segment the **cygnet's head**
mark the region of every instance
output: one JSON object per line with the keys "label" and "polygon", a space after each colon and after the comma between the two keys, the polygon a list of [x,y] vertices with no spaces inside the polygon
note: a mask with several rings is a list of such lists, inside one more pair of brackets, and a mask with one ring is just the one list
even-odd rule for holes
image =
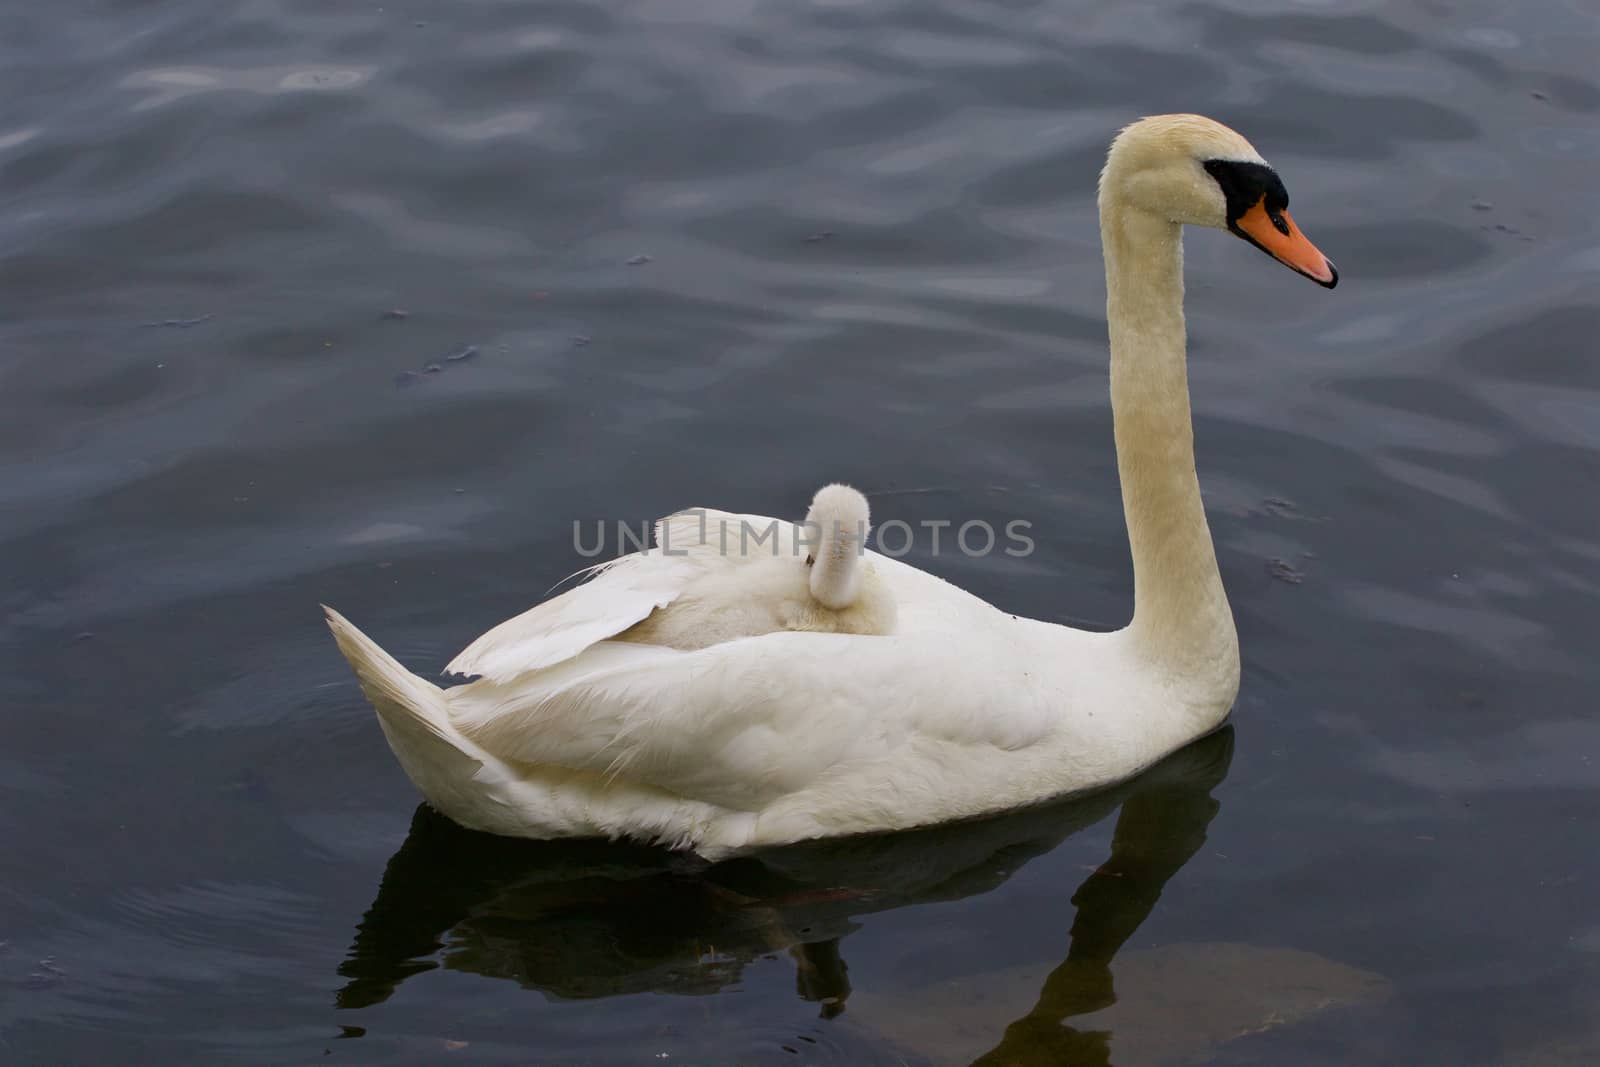
{"label": "cygnet's head", "polygon": [[809,585],[813,597],[828,608],[838,610],[847,607],[855,601],[861,589],[865,540],[870,528],[870,510],[866,497],[854,488],[841,484],[829,484],[815,494],[805,520],[806,534],[814,549],[807,561],[811,566]]}
{"label": "cygnet's head", "polygon": [[1198,115],[1178,114],[1147,117],[1125,128],[1113,142],[1100,181],[1100,200],[1103,214],[1110,207],[1141,210],[1176,223],[1224,229],[1245,240],[1292,269],[1329,289],[1337,285],[1338,275],[1333,263],[1306,238],[1287,213],[1288,195],[1276,172],[1239,133],[1215,121]]}

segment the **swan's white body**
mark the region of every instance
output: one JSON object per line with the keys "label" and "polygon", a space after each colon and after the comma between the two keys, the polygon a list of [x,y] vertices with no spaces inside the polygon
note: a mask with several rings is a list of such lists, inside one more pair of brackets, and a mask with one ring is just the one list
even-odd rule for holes
{"label": "swan's white body", "polygon": [[[773,529],[784,547],[806,536],[792,524],[762,517],[693,512],[669,521],[656,549],[619,560],[588,583],[484,634],[447,667],[479,679],[445,691],[408,672],[337,613],[329,621],[407,774],[435,807],[465,826],[518,837],[625,836],[693,849],[707,857],[810,838],[900,829],[1007,809],[1124,780],[1223,722],[1236,695],[1240,667],[1235,630],[1217,569],[1194,469],[1184,347],[1180,221],[1218,225],[1226,207],[1195,161],[1222,153],[1245,161],[1260,159],[1237,133],[1195,116],[1171,116],[1130,126],[1115,144],[1101,185],[1118,461],[1135,571],[1135,617],[1122,631],[1093,633],[1009,615],[932,575],[870,551],[861,562],[898,614],[890,633],[765,632],[737,609],[770,602],[771,561],[691,530]],[[664,608],[694,639],[642,644],[636,626]],[[710,610],[677,600],[723,582]]]}

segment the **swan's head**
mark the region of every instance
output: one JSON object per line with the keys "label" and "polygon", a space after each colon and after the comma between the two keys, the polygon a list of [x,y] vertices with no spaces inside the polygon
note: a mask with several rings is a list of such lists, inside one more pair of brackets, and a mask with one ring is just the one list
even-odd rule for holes
{"label": "swan's head", "polygon": [[1333,288],[1339,279],[1334,264],[1305,237],[1287,213],[1288,195],[1275,171],[1238,132],[1203,116],[1182,114],[1148,117],[1125,128],[1113,142],[1100,183],[1101,208],[1112,205],[1145,211],[1173,222],[1228,230],[1324,287]]}
{"label": "swan's head", "polygon": [[813,597],[826,606],[836,610],[846,608],[856,600],[862,585],[861,555],[870,526],[870,511],[866,497],[854,488],[841,484],[830,484],[817,491],[805,520],[806,534],[814,549],[807,561],[812,567],[809,584]]}

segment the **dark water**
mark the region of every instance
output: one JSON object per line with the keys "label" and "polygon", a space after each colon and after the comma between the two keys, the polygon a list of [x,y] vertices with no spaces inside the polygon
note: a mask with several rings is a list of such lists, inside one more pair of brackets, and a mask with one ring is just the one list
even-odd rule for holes
{"label": "dark water", "polygon": [[[367,4],[172,1],[13,6],[0,17],[0,842],[0,1061],[7,1063],[852,1063],[1591,1064],[1600,1061],[1600,721],[1594,716],[1600,453],[1599,10],[1589,0],[1133,4],[930,1]],[[791,516],[829,478],[862,485],[880,518],[1031,520],[1034,556],[913,558],[1014,612],[1101,626],[1122,623],[1132,594],[1111,449],[1093,181],[1109,134],[1131,117],[1198,110],[1238,126],[1281,169],[1302,224],[1345,275],[1328,294],[1219,233],[1190,235],[1189,306],[1199,465],[1245,655],[1234,727],[1115,794],[971,826],[703,867],[644,849],[482,839],[420,811],[315,609],[335,603],[413,667],[429,669],[573,570],[572,519],[645,519],[693,503]]]}

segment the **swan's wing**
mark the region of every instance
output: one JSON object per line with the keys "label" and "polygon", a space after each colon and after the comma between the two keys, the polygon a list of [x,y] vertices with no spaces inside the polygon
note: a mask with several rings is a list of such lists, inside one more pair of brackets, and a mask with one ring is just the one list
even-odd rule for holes
{"label": "swan's wing", "polygon": [[949,745],[1016,750],[1038,743],[1053,724],[1042,708],[1024,711],[1006,687],[983,683],[984,669],[950,645],[950,635],[868,636],[778,632],[688,652],[615,642],[603,643],[551,670],[504,686],[482,681],[451,692],[452,720],[474,742],[504,760],[585,770],[651,786],[691,799],[749,812],[820,783],[832,772],[858,771],[877,761],[902,763],[911,751]]}
{"label": "swan's wing", "polygon": [[595,643],[617,635],[676,599],[697,574],[680,559],[665,557],[654,549],[622,557],[597,570],[589,581],[492,628],[470,644],[445,667],[446,674],[477,675],[498,682],[508,682],[525,673],[544,669],[576,656]]}
{"label": "swan's wing", "polygon": [[702,578],[779,550],[787,551],[794,536],[794,526],[781,520],[693,508],[657,522],[654,548],[615,559],[593,569],[587,582],[494,627],[474,641],[446,666],[446,673],[480,676],[490,681],[507,683],[526,673],[541,670],[563,662],[642,621],[654,611],[666,607]]}

